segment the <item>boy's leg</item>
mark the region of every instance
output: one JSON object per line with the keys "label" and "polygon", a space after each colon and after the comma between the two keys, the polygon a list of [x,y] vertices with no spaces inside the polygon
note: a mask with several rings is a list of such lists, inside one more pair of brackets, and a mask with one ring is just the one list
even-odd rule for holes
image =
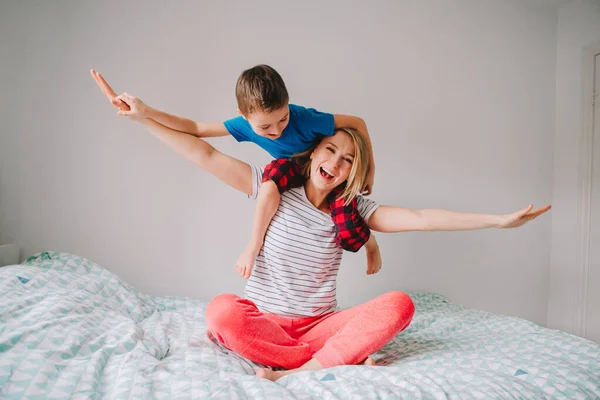
{"label": "boy's leg", "polygon": [[219,342],[229,349],[255,362],[275,367],[283,367],[287,369],[297,368],[311,359],[312,353],[311,349],[308,345],[293,338],[284,328],[287,325],[291,326],[291,320],[260,312],[252,301],[230,294],[223,294],[214,298],[208,305],[205,317],[209,330]]}
{"label": "boy's leg", "polygon": [[402,292],[395,291],[386,293],[374,299],[355,307],[334,313],[318,321],[312,326],[306,326],[306,332],[298,336],[298,340],[309,345],[315,352],[312,356],[319,361],[324,368],[340,365],[354,365],[363,361],[371,354],[383,347],[398,333],[405,329],[409,324],[414,313],[414,305],[409,296]]}

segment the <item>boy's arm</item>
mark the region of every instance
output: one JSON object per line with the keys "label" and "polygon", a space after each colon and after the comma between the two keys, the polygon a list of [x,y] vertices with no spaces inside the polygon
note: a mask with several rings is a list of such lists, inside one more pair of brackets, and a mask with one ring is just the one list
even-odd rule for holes
{"label": "boy's arm", "polygon": [[253,224],[250,243],[259,251],[262,246],[267,229],[271,221],[279,206],[281,196],[275,183],[271,180],[262,183],[257,199],[257,204]]}
{"label": "boy's arm", "polygon": [[126,103],[130,108],[130,110],[122,110],[117,113],[120,115],[137,118],[149,118],[168,128],[195,136],[201,138],[225,136],[229,134],[223,122],[205,122],[195,121],[182,117],[172,115],[147,105],[138,98],[129,94],[125,93],[116,97],[116,101]]}
{"label": "boy's arm", "polygon": [[334,114],[334,125],[336,129],[341,128],[352,128],[359,131],[363,136],[369,148],[369,165],[367,177],[363,190],[365,195],[371,194],[374,183],[375,165],[372,144],[365,121],[362,118],[354,116],[339,114]]}
{"label": "boy's arm", "polygon": [[261,188],[258,195],[251,236],[251,238],[246,248],[240,256],[236,264],[236,271],[242,276],[247,279],[250,277],[254,262],[263,245],[266,231],[272,219],[278,208],[280,200],[280,196],[279,191],[274,181],[268,180],[262,184]]}
{"label": "boy's arm", "polygon": [[259,193],[255,214],[250,242],[239,258],[236,264],[236,270],[239,274],[247,279],[251,274],[255,259],[263,245],[266,231],[279,206],[281,197],[281,193],[292,188],[300,186],[304,183],[304,178],[301,174],[299,167],[295,162],[284,158],[280,158],[274,160],[267,165],[263,172],[261,189]]}
{"label": "boy's arm", "polygon": [[169,128],[203,138],[208,137],[218,137],[230,135],[225,126],[222,122],[206,122],[196,121],[164,112],[147,106],[146,116]]}
{"label": "boy's arm", "polygon": [[117,96],[113,89],[109,85],[101,74],[92,69],[90,72],[92,77],[102,92],[113,105],[120,110],[119,115],[131,117],[136,119],[143,118],[151,118],[164,126],[181,132],[190,134],[199,137],[210,137],[225,136],[229,134],[224,124],[215,122],[198,122],[185,118],[173,115],[154,109],[143,102],[138,98],[127,93]]}

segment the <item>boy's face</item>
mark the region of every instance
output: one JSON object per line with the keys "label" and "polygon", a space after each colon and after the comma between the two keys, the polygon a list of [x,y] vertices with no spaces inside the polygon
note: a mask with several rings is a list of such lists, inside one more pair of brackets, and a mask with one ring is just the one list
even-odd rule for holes
{"label": "boy's face", "polygon": [[289,108],[287,104],[284,107],[267,113],[263,111],[255,111],[247,116],[243,116],[249,123],[256,134],[267,138],[273,140],[281,137],[282,133],[289,121]]}

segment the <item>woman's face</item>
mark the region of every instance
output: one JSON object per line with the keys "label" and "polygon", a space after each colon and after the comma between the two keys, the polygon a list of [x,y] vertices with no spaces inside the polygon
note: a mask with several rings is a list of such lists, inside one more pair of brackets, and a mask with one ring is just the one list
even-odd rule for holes
{"label": "woman's face", "polygon": [[325,191],[331,191],[345,181],[349,176],[354,160],[354,144],[350,136],[341,130],[332,136],[324,138],[311,155],[311,166],[310,177],[311,181],[317,189]]}

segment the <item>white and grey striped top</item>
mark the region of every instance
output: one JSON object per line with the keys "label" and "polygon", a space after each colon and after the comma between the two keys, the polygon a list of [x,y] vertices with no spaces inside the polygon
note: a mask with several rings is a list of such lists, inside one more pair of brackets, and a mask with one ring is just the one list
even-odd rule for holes
{"label": "white and grey striped top", "polygon": [[[335,242],[336,231],[330,215],[319,210],[308,201],[304,187],[288,190],[282,194],[280,204],[265,235],[264,245],[256,259],[254,267],[245,289],[245,296],[256,304],[261,311],[291,318],[321,315],[335,310],[337,304],[336,297],[336,282],[343,251]],[[357,200],[359,211],[366,222],[378,206],[375,202],[358,195]],[[257,197],[264,168],[253,166],[253,194],[251,198]]]}

